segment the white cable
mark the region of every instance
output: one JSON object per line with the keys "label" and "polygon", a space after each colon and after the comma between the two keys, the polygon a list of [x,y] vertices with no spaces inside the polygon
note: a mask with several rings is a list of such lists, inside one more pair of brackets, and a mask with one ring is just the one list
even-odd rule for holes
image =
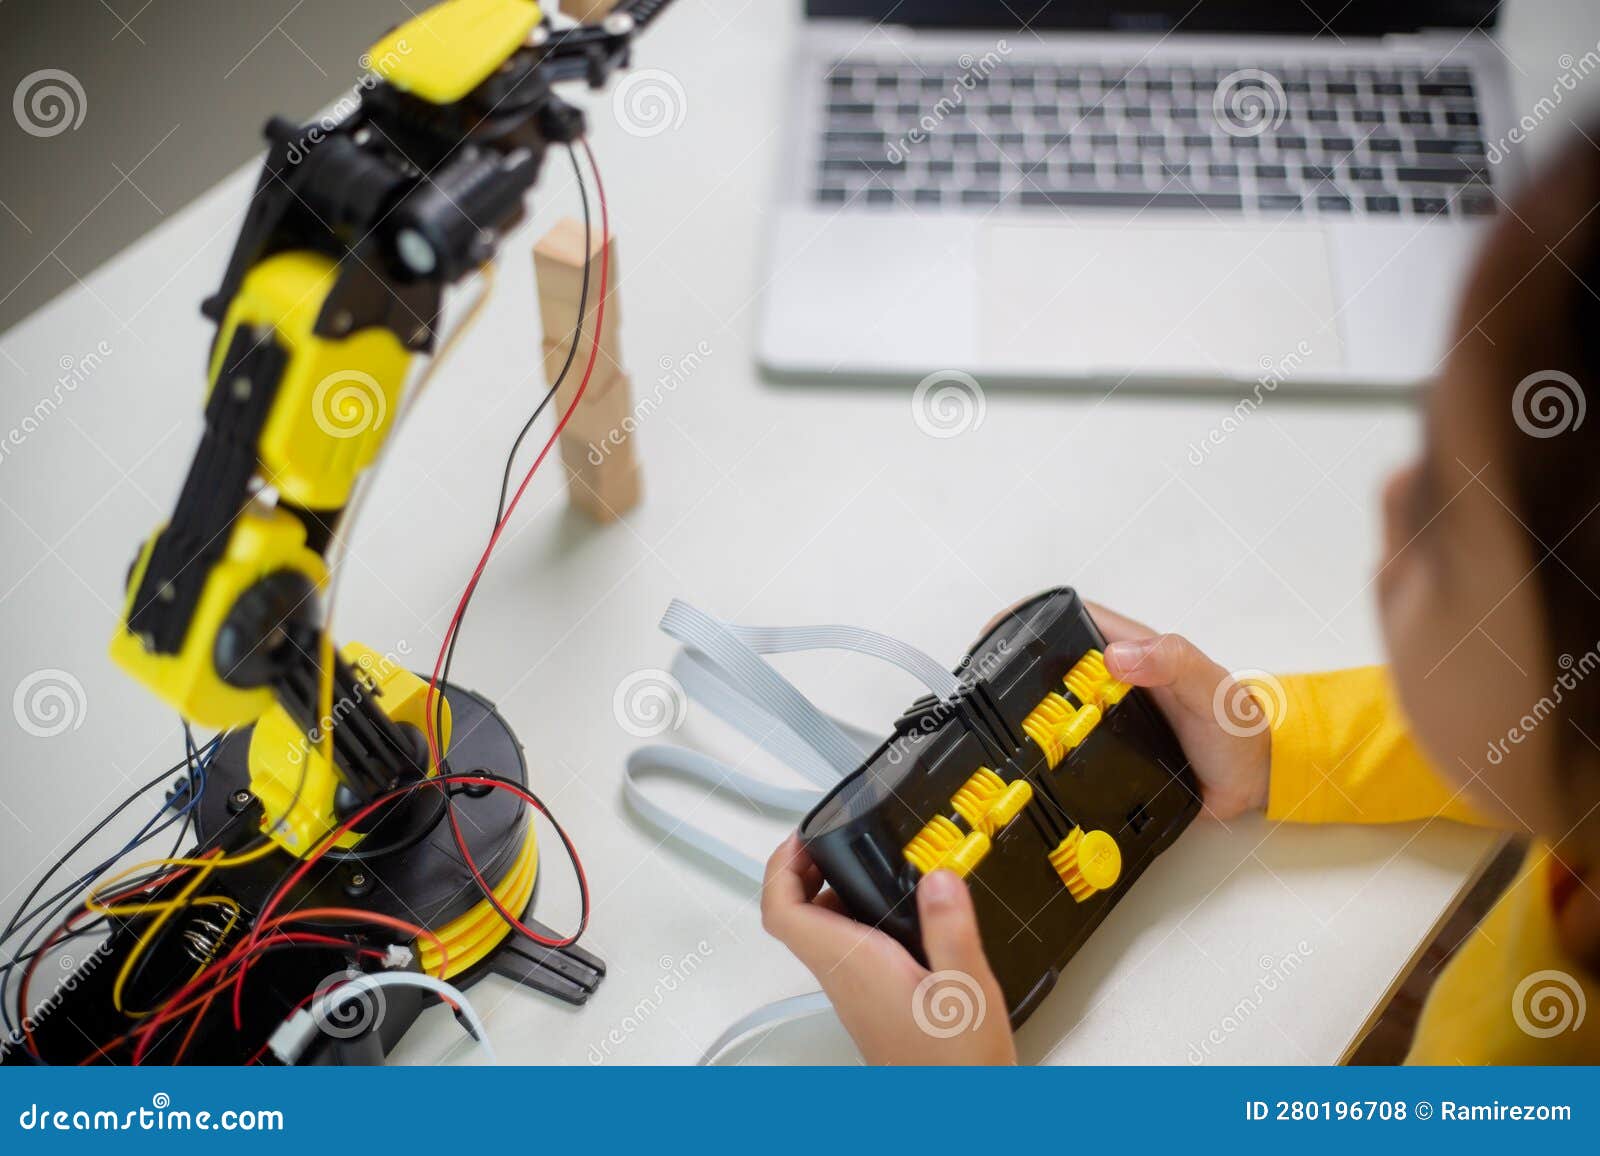
{"label": "white cable", "polygon": [[392,986],[419,988],[456,1004],[470,1032],[475,1038],[486,1060],[492,1064],[497,1062],[484,1022],[462,992],[452,985],[431,975],[409,971],[386,971],[372,974],[362,973],[325,993],[312,1006],[312,1018],[319,1026],[338,1022],[331,1014],[336,1007],[352,999],[359,999],[367,990]]}

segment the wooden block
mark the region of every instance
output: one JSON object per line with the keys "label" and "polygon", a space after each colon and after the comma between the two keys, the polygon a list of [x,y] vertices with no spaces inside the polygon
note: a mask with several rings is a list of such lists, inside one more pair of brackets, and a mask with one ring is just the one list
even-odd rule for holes
{"label": "wooden block", "polygon": [[563,14],[587,24],[601,21],[620,0],[560,0],[559,7]]}
{"label": "wooden block", "polygon": [[[587,250],[585,246],[585,230],[581,222],[569,217],[560,219],[535,245],[533,251],[536,281],[540,298],[571,303],[575,308],[580,299],[584,267],[588,265],[590,282],[590,309],[598,301],[600,272],[601,233],[597,225],[591,229]],[[607,297],[611,297],[620,285],[615,236],[607,246]]]}
{"label": "wooden block", "polygon": [[[593,381],[580,400],[562,432],[587,442],[620,444],[631,436],[635,422],[631,384],[625,375],[619,375],[618,379],[596,392]],[[564,414],[571,403],[572,396],[563,397],[559,392],[556,400]]]}
{"label": "wooden block", "polygon": [[[565,360],[567,348],[572,344],[576,315],[568,315],[562,319],[555,331],[545,326],[543,339],[544,365],[547,382],[554,382]],[[614,325],[612,312],[608,309],[600,329],[600,351],[595,364],[595,374],[599,375],[604,371],[614,373],[622,368],[623,360],[620,339],[620,329]],[[590,357],[595,335],[594,315],[586,316],[584,327],[577,335],[577,349],[569,375],[581,375]]]}
{"label": "wooden block", "polygon": [[581,446],[576,452],[582,455],[576,465],[566,459],[567,449],[563,444],[564,461],[567,461],[569,500],[574,508],[601,522],[613,521],[638,504],[642,494],[641,470],[629,444],[615,449],[597,466]]}

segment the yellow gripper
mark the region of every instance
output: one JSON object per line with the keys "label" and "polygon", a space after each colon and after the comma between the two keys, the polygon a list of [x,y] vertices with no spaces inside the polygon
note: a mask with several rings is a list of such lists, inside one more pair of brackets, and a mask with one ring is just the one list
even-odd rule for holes
{"label": "yellow gripper", "polygon": [[1051,769],[1056,768],[1068,754],[1085,740],[1102,718],[1102,708],[1092,703],[1076,708],[1063,696],[1052,692],[1023,720],[1022,729],[1041,748]]}
{"label": "yellow gripper", "polygon": [[1085,653],[1069,672],[1064,680],[1069,691],[1084,705],[1096,705],[1103,711],[1120,702],[1131,689],[1130,685],[1112,678],[1107,671],[1102,652],[1094,648]]}
{"label": "yellow gripper", "polygon": [[974,831],[983,828],[983,819],[990,805],[1006,788],[1006,782],[990,769],[980,767],[952,798],[952,806]]}

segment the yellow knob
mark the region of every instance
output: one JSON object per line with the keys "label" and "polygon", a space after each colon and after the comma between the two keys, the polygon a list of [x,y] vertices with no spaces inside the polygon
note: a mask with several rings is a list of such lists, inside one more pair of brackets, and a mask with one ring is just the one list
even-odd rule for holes
{"label": "yellow knob", "polygon": [[1096,830],[1085,833],[1081,828],[1074,828],[1049,856],[1049,861],[1076,902],[1082,902],[1094,894],[1113,886],[1120,877],[1121,865],[1120,847],[1108,832]]}

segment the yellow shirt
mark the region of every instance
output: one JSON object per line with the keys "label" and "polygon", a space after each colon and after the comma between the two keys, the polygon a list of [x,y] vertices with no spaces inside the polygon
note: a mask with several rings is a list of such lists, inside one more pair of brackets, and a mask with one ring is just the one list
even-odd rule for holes
{"label": "yellow shirt", "polygon": [[[1556,939],[1552,888],[1564,869],[1547,846],[1535,842],[1514,883],[1440,975],[1423,1010],[1407,1063],[1421,1064],[1579,1064],[1600,1062],[1600,979],[1567,956]],[[1438,777],[1413,742],[1383,667],[1281,678],[1285,699],[1273,722],[1268,817],[1285,821],[1371,823],[1443,818],[1481,824],[1459,791]]]}

